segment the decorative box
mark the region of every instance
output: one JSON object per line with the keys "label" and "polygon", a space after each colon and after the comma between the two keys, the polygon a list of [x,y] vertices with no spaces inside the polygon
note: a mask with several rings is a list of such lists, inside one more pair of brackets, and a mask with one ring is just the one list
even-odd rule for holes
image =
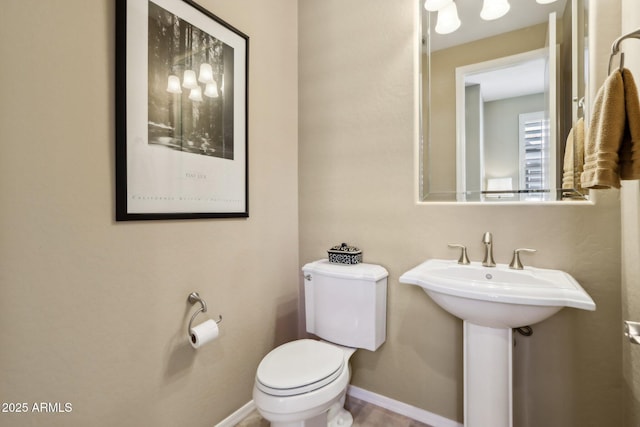
{"label": "decorative box", "polygon": [[362,262],[362,251],[356,247],[350,246],[345,243],[340,244],[342,245],[337,245],[328,250],[328,258],[330,263],[345,264],[349,265],[352,264],[357,264]]}

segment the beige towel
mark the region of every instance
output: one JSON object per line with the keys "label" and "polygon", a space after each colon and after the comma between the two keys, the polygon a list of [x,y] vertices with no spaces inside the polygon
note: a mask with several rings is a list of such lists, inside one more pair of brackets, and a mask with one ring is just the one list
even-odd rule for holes
{"label": "beige towel", "polygon": [[581,176],[581,183],[583,188],[593,188],[597,189],[614,187],[619,189],[620,185],[618,166],[618,154],[624,134],[626,121],[624,97],[624,84],[621,70],[615,70],[605,81],[604,85],[598,90],[593,106],[593,110],[585,144],[585,163],[583,172]]}
{"label": "beige towel", "polygon": [[625,131],[619,153],[620,163],[620,178],[623,180],[631,180],[640,179],[640,103],[636,86],[633,76],[629,70],[625,69],[623,71],[624,92],[626,116],[626,122]]}
{"label": "beige towel", "polygon": [[564,189],[574,189],[581,193],[583,189],[581,186],[580,177],[583,170],[584,160],[584,119],[580,117],[569,133],[566,143],[565,148],[562,187]]}

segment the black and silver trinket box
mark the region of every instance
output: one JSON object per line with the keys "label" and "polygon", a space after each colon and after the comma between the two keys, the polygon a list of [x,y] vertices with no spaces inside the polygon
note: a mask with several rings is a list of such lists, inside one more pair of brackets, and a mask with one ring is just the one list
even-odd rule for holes
{"label": "black and silver trinket box", "polygon": [[343,243],[335,246],[328,250],[328,256],[329,262],[333,263],[350,265],[353,264],[357,264],[362,262],[362,252],[359,248]]}

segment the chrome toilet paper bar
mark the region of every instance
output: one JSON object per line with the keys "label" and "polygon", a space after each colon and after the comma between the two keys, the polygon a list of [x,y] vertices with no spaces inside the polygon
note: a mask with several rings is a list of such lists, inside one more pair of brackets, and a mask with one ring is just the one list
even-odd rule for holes
{"label": "chrome toilet paper bar", "polygon": [[[187,333],[188,336],[191,337],[192,324],[198,314],[207,312],[207,306],[205,301],[201,298],[197,292],[192,292],[188,297],[188,302],[192,304],[200,303],[201,307],[193,314],[189,322]],[[218,320],[215,320],[216,324],[221,323],[222,317],[220,314]]]}

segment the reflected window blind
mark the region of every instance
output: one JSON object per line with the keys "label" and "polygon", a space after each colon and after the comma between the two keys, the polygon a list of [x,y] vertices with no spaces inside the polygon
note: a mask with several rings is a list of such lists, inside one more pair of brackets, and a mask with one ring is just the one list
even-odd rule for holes
{"label": "reflected window blind", "polygon": [[521,189],[533,191],[548,188],[546,180],[546,172],[548,168],[549,156],[545,135],[546,129],[542,111],[539,113],[523,114],[521,118],[521,136],[520,140],[521,164]]}

